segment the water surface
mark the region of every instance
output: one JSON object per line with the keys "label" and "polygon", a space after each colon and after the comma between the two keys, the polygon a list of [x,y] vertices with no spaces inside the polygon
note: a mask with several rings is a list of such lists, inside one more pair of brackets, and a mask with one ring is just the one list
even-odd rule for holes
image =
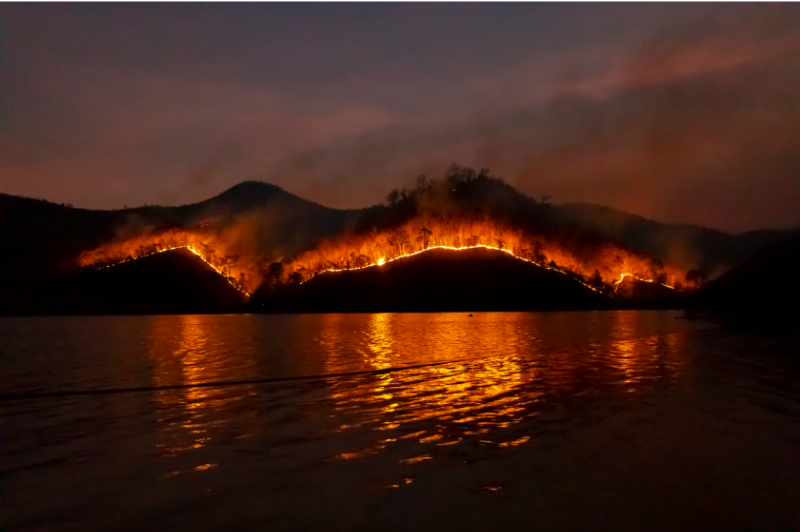
{"label": "water surface", "polygon": [[[677,319],[675,312],[567,312],[535,313],[304,315],[261,316],[235,315],[119,317],[7,318],[0,320],[0,376],[5,394],[143,388],[140,392],[2,401],[2,524],[6,530],[217,530],[234,528],[292,530],[522,529],[567,530],[795,530],[800,523],[800,408],[798,404],[798,334],[752,334]],[[201,383],[220,383],[216,386],[168,388]]]}

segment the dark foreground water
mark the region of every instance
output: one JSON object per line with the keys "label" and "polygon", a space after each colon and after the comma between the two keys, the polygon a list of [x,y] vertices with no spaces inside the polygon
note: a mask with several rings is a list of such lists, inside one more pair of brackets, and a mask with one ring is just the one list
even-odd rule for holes
{"label": "dark foreground water", "polygon": [[[800,411],[798,402],[800,333],[753,334],[676,319],[676,312],[590,312],[582,313],[393,314],[338,315],[7,318],[0,319],[0,380],[3,394],[146,387],[148,391],[1,401],[0,527],[6,531],[237,530],[699,530],[797,530],[800,525]],[[230,386],[158,389],[167,385],[299,377],[307,379]]]}

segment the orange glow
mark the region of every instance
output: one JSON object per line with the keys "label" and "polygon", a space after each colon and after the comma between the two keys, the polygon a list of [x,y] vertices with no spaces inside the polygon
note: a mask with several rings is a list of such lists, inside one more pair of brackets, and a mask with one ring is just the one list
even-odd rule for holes
{"label": "orange glow", "polygon": [[[148,321],[148,351],[153,370],[153,385],[159,387],[251,378],[255,377],[256,363],[248,350],[236,348],[242,324],[239,320],[236,327],[220,326],[220,317],[207,316],[175,315],[154,317]],[[156,440],[157,453],[162,456],[176,456],[190,453],[205,446],[233,421],[253,417],[255,410],[247,401],[254,389],[252,385],[243,385],[234,391],[224,388],[198,387],[158,390],[153,395],[159,430]],[[189,471],[201,471],[216,467],[216,463],[204,463],[188,469],[182,467],[171,474],[177,474]],[[230,349],[220,349],[221,345],[230,346]],[[249,319],[243,324],[248,327]]]}
{"label": "orange glow", "polygon": [[[379,266],[436,249],[465,250],[482,248],[503,252],[516,258],[572,277],[591,289],[600,292],[614,292],[627,277],[672,288],[683,278],[685,272],[671,265],[664,265],[630,249],[612,242],[586,244],[559,238],[554,235],[533,235],[489,219],[457,219],[419,214],[401,227],[389,230],[374,230],[367,234],[351,234],[326,242],[298,256],[288,264],[286,270],[303,283],[316,275]],[[174,229],[160,233],[110,241],[93,250],[83,252],[79,258],[80,265],[103,268],[174,249],[186,248],[202,259],[234,287],[248,297],[259,285],[269,262],[254,254],[224,255],[225,241],[201,229],[191,231]]]}
{"label": "orange glow", "polygon": [[216,242],[212,235],[176,230],[171,230],[161,233],[111,241],[93,250],[83,252],[79,257],[78,261],[81,266],[99,265],[98,270],[175,249],[187,249],[200,258],[237,290],[249,297],[260,281],[260,263],[248,257],[222,255],[218,250],[224,248]]}
{"label": "orange glow", "polygon": [[[592,290],[602,291],[601,285],[612,292],[627,276],[646,282],[656,282],[672,289],[676,281],[683,278],[684,272],[676,267],[661,264],[622,246],[607,242],[600,246],[583,246],[561,242],[557,238],[530,235],[488,220],[448,220],[441,218],[420,216],[411,220],[401,228],[389,231],[374,231],[366,235],[352,235],[324,243],[315,249],[302,254],[290,264],[288,269],[298,273],[304,281],[320,274],[362,269],[385,264],[436,249],[463,250],[483,248],[502,252],[529,263],[572,276]],[[596,270],[604,283],[591,282],[591,278]]]}

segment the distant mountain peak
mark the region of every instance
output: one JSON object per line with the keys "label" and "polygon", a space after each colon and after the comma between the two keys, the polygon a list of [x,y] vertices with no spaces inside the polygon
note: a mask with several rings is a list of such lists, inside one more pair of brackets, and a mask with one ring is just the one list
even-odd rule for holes
{"label": "distant mountain peak", "polygon": [[216,197],[233,196],[239,196],[245,194],[257,194],[261,195],[270,194],[270,195],[282,192],[285,192],[280,186],[256,180],[246,180],[231,187],[220,194]]}

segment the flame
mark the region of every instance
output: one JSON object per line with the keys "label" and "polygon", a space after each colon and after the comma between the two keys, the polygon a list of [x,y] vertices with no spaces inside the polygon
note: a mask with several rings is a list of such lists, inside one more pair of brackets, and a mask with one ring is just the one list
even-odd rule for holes
{"label": "flame", "polygon": [[327,242],[297,257],[288,267],[305,282],[317,275],[370,268],[437,249],[457,250],[486,249],[502,252],[520,260],[573,277],[587,287],[598,292],[613,292],[628,277],[674,289],[675,282],[682,278],[684,272],[674,266],[662,264],[617,244],[609,242],[587,245],[564,242],[555,237],[531,235],[490,220],[457,220],[419,215],[398,229],[383,231],[374,230],[366,235],[351,235]]}
{"label": "flame", "polygon": [[[318,275],[383,266],[394,261],[438,249],[456,250],[487,249],[502,252],[515,258],[571,277],[592,290],[603,293],[614,293],[627,278],[658,284],[673,289],[685,272],[671,265],[664,265],[617,243],[606,241],[580,241],[545,233],[531,234],[485,216],[481,218],[449,218],[441,216],[418,215],[398,228],[381,230],[375,229],[365,234],[350,234],[322,243],[315,248],[299,255],[287,264],[285,280],[302,283]],[[228,283],[248,297],[258,286],[270,262],[254,253],[235,256],[224,255],[220,250],[226,249],[226,241],[205,230],[196,228],[190,231],[176,229],[124,239],[116,239],[79,255],[79,265],[104,268],[174,249],[188,249],[226,279]]]}
{"label": "flame", "polygon": [[638,281],[650,283],[655,283],[659,284],[663,286],[674,290],[676,286],[665,283],[659,283],[652,279],[644,279],[639,277],[632,273],[622,273],[618,279],[614,281],[615,289],[619,287],[622,282],[627,278],[630,278]]}
{"label": "flame", "polygon": [[143,235],[132,238],[114,240],[92,250],[83,252],[79,257],[78,261],[81,266],[95,266],[99,269],[107,268],[160,253],[178,249],[187,249],[196,255],[220,275],[234,288],[249,298],[256,283],[260,281],[260,264],[249,257],[232,257],[223,255],[216,250],[222,246],[216,245],[212,236],[186,231],[170,230],[159,234]]}

